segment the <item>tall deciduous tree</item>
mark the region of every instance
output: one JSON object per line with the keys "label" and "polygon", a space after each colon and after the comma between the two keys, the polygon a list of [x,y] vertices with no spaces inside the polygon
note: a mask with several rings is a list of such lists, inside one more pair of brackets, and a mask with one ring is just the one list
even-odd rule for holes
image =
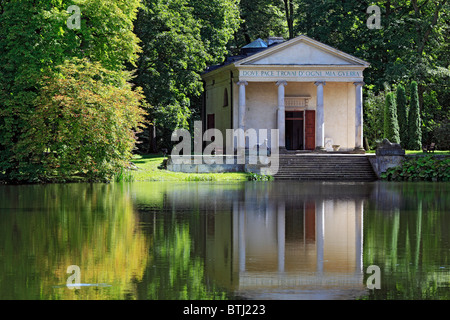
{"label": "tall deciduous tree", "polygon": [[408,127],[409,139],[408,145],[409,149],[414,150],[420,150],[422,146],[422,138],[421,121],[419,101],[418,90],[418,85],[416,81],[412,81],[411,84],[411,96],[409,112],[408,121]]}
{"label": "tall deciduous tree", "polygon": [[135,135],[144,121],[144,110],[140,107],[143,96],[139,90],[135,91],[131,88],[129,72],[113,71],[104,68],[99,64],[75,58],[66,62],[57,68],[57,73],[44,77],[44,84],[40,91],[33,114],[28,119],[30,126],[20,144],[37,165],[38,170],[30,173],[28,179],[70,180],[74,175],[85,177],[88,181],[109,180],[117,172],[128,166],[136,142]]}
{"label": "tall deciduous tree", "polygon": [[393,92],[388,92],[386,95],[386,103],[384,117],[384,138],[387,138],[390,142],[395,143],[400,143],[398,124],[397,115],[397,110],[395,96]]}
{"label": "tall deciduous tree", "polygon": [[294,38],[294,13],[295,15],[294,8],[294,0],[283,0],[286,19],[289,37],[289,39],[290,39]]}
{"label": "tall deciduous tree", "polygon": [[407,102],[405,89],[403,85],[399,85],[396,90],[396,95],[397,111],[399,127],[400,140],[401,144],[406,149],[408,145],[408,117]]}
{"label": "tall deciduous tree", "polygon": [[229,54],[227,46],[242,22],[239,16],[240,12],[239,7],[239,0],[189,0],[188,3],[189,7],[192,7],[192,14],[195,20],[200,21],[200,34],[202,42],[210,58],[207,62],[208,64],[215,63],[219,63],[223,62],[224,57]]}
{"label": "tall deciduous tree", "polygon": [[288,34],[283,2],[279,0],[240,0],[239,5],[242,22],[239,29],[235,34],[232,44],[235,48],[237,54],[239,48],[259,38],[266,38],[270,36],[281,36],[287,38]]}
{"label": "tall deciduous tree", "polygon": [[[30,127],[28,120],[34,111],[36,98],[40,95],[43,77],[53,73],[56,66],[73,57],[85,57],[93,61],[98,61],[109,70],[122,70],[126,62],[132,64],[136,61],[139,51],[138,40],[133,31],[133,24],[139,4],[139,0],[18,0],[14,1],[2,1],[0,7],[0,174],[5,173],[9,180],[19,178],[24,172],[33,170],[33,160],[30,153],[23,149],[21,142]],[[68,29],[67,24],[70,14],[66,11],[70,5],[78,5],[81,11],[81,22],[80,29]]]}
{"label": "tall deciduous tree", "polygon": [[139,13],[135,25],[135,32],[141,40],[143,50],[138,62],[138,69],[135,83],[143,88],[146,98],[153,107],[150,113],[150,119],[156,126],[158,147],[171,148],[171,134],[177,128],[188,127],[192,110],[200,106],[191,106],[191,99],[201,94],[203,87],[200,74],[205,70],[207,65],[221,61],[226,53],[226,45],[233,35],[238,26],[238,19],[236,1],[232,0],[207,2],[200,0],[144,0],[142,9]]}

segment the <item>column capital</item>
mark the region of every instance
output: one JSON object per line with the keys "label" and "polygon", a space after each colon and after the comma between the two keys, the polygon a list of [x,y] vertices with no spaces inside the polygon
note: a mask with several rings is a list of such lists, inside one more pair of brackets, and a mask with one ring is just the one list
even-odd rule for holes
{"label": "column capital", "polygon": [[326,85],[326,82],[324,81],[316,81],[314,84],[317,86],[321,85],[324,86]]}
{"label": "column capital", "polygon": [[281,85],[286,86],[287,85],[287,81],[285,80],[280,80],[276,82],[276,85],[279,86]]}
{"label": "column capital", "polygon": [[246,81],[238,81],[236,84],[239,86],[243,85],[246,86],[248,85],[248,82]]}
{"label": "column capital", "polygon": [[360,82],[354,82],[353,84],[356,86],[363,86],[366,84],[362,81]]}

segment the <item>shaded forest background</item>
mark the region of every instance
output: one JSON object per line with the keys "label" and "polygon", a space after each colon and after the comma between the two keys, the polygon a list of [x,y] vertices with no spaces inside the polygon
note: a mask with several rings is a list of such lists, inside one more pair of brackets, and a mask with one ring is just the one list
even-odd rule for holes
{"label": "shaded forest background", "polygon": [[[141,67],[137,83],[148,90],[145,96],[150,97],[158,138],[156,146],[170,148],[170,134],[175,126],[189,127],[189,123],[199,118],[201,84],[193,85],[205,66],[222,62],[226,56],[238,54],[241,47],[259,38],[265,39],[271,36],[281,36],[287,39],[303,34],[371,63],[371,67],[365,73],[365,128],[366,146],[373,148],[384,137],[383,118],[386,94],[395,90],[400,85],[407,88],[406,98],[411,101],[410,82],[418,81],[422,136],[422,144],[437,142],[441,149],[450,149],[449,103],[450,99],[449,83],[450,75],[449,25],[450,17],[449,3],[445,1],[388,1],[296,0],[233,0],[229,1],[193,1],[181,2],[191,8],[191,15],[199,26],[198,33],[188,35],[201,40],[201,44],[178,37],[172,39],[170,48],[156,41],[160,36],[167,37],[166,31],[152,27],[152,31],[144,35],[140,28],[148,23],[148,15],[139,16],[136,23],[138,36],[160,54],[151,64],[165,64],[163,69]],[[367,22],[371,14],[366,11],[373,3],[381,8],[381,29],[368,29]],[[188,53],[196,51],[197,56],[205,57],[195,66]],[[172,48],[177,42],[189,45],[174,55]],[[159,70],[164,70],[164,77],[158,78],[166,84],[153,82],[152,77],[160,75]],[[171,94],[167,94],[169,83],[176,84]],[[172,26],[174,32],[181,27],[182,20],[179,26]],[[140,57],[147,60],[150,55],[145,54]]]}
{"label": "shaded forest background", "polygon": [[[449,149],[450,115],[449,100],[450,58],[449,39],[450,6],[448,0],[395,0],[381,1],[347,0],[37,0],[0,0],[0,174],[10,180],[31,180],[53,175],[55,170],[67,177],[79,171],[90,179],[103,178],[124,167],[133,152],[149,153],[171,148],[170,135],[177,128],[189,128],[200,117],[202,87],[201,74],[207,66],[222,63],[227,56],[237,54],[242,46],[257,39],[278,36],[289,39],[302,34],[372,63],[365,73],[364,131],[367,146],[373,148],[383,137],[385,97],[399,86],[404,87],[407,105],[411,99],[410,82],[417,82],[423,144],[435,141],[440,149]],[[372,14],[366,11],[370,5],[378,5],[381,10],[379,30],[368,28],[367,21]],[[67,28],[72,14],[66,10],[71,5],[79,6],[81,13],[80,28]],[[139,138],[136,151],[129,141]],[[94,135],[83,128],[95,128]],[[79,169],[72,165],[79,162]]]}

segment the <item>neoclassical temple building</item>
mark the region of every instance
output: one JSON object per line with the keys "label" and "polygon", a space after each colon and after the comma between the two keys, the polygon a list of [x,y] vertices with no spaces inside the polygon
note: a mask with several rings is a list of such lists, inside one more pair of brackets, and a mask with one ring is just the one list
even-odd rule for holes
{"label": "neoclassical temple building", "polygon": [[[204,102],[202,113],[203,129],[217,128],[226,136],[226,129],[279,129],[279,150],[324,150],[331,151],[338,146],[340,151],[350,151],[363,152],[363,109],[362,90],[364,77],[363,72],[369,65],[369,63],[302,35],[288,41],[278,38],[269,38],[267,42],[259,39],[242,48],[240,55],[228,58],[223,64],[211,67],[202,75],[205,87]],[[269,146],[274,145],[269,137],[268,142]],[[246,144],[246,148],[254,147]]]}

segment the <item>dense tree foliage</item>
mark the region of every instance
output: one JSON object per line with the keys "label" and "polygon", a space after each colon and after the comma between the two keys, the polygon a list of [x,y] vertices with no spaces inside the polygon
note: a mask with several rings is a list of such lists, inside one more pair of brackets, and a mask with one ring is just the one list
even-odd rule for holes
{"label": "dense tree foliage", "polygon": [[201,0],[144,0],[142,8],[135,23],[135,32],[141,40],[142,50],[138,63],[136,83],[143,88],[146,98],[153,107],[150,114],[150,119],[157,127],[158,148],[171,146],[170,137],[175,128],[188,128],[190,115],[200,109],[199,105],[191,105],[191,101],[200,95],[203,88],[200,74],[204,71],[207,65],[222,61],[227,51],[226,45],[232,37],[239,24],[237,1],[233,0],[224,1],[220,0],[209,1]]}
{"label": "dense tree foliage", "polygon": [[421,121],[419,104],[418,93],[418,84],[414,80],[411,84],[411,98],[409,111],[408,118],[408,149],[415,150],[420,150],[422,146],[422,140]]}
{"label": "dense tree foliage", "polygon": [[[365,73],[366,99],[376,96],[384,90],[385,83],[408,86],[413,80],[418,82],[418,96],[421,115],[423,119],[423,130],[424,138],[428,143],[437,139],[435,133],[450,117],[450,92],[449,87],[450,67],[450,5],[448,0],[392,0],[381,2],[374,2],[370,0],[347,1],[335,0],[312,0],[272,1],[268,0],[248,1],[241,0],[241,13],[246,14],[245,21],[258,21],[258,15],[262,17],[258,23],[244,23],[245,28],[241,27],[236,38],[252,40],[270,35],[279,35],[289,37],[289,23],[293,25],[294,35],[303,34],[372,63]],[[374,4],[380,7],[380,28],[368,28],[367,22],[372,13],[366,10]],[[365,118],[365,134],[368,138],[377,136],[376,132],[367,131],[374,126]],[[251,9],[246,8],[247,3],[254,3],[255,17],[251,13]],[[373,107],[372,100],[366,102],[365,107]],[[368,141],[372,146],[375,141]],[[406,93],[410,96],[409,87]],[[384,109],[384,104],[378,105]],[[268,19],[269,12],[273,12]]]}
{"label": "dense tree foliage", "polygon": [[368,144],[366,147],[372,149],[376,148],[377,144],[383,140],[384,134],[384,125],[385,97],[385,92],[383,91],[377,93],[373,90],[369,88],[366,92],[366,98],[364,102],[364,110],[363,108],[364,116],[364,137]]}
{"label": "dense tree foliage", "polygon": [[43,86],[37,99],[34,113],[27,119],[30,126],[20,143],[36,164],[36,170],[22,178],[33,178],[42,181],[69,180],[76,175],[90,181],[103,181],[109,179],[122,168],[127,167],[135,145],[135,135],[144,121],[144,112],[140,106],[143,95],[138,91],[131,91],[130,76],[123,71],[112,71],[101,67],[100,63],[93,63],[75,58],[60,65],[54,75],[44,77]]}
{"label": "dense tree foliage", "polygon": [[[28,177],[36,172],[36,163],[24,140],[31,128],[29,120],[34,114],[38,100],[41,96],[44,76],[52,75],[57,67],[73,57],[84,58],[100,62],[106,69],[118,71],[124,68],[125,63],[133,64],[137,59],[139,50],[138,39],[133,32],[133,24],[139,4],[139,0],[95,0],[82,1],[52,0],[16,0],[14,1],[2,1],[0,7],[0,175],[4,175],[9,180],[16,180]],[[78,5],[81,10],[81,29],[68,29],[67,24],[70,15],[66,9],[71,5]]]}
{"label": "dense tree foliage", "polygon": [[[371,116],[384,113],[384,102],[380,104],[386,83],[395,87],[405,86],[406,101],[415,99],[413,117],[421,123],[422,141],[426,143],[440,141],[440,146],[444,146],[450,115],[450,80],[450,4],[448,0],[391,0],[378,3],[380,28],[368,28],[368,20],[371,14],[367,9],[375,3],[369,0],[163,0],[2,0],[0,7],[0,174],[11,179],[19,177],[26,171],[36,170],[32,154],[24,148],[30,126],[29,122],[42,98],[44,79],[56,78],[58,67],[75,58],[82,59],[87,58],[86,63],[100,63],[101,67],[118,73],[125,68],[136,73],[132,83],[143,88],[143,94],[151,107],[148,111],[149,129],[146,136],[158,136],[158,144],[152,144],[143,150],[156,151],[163,147],[170,148],[170,135],[175,128],[189,126],[199,115],[202,90],[201,74],[207,66],[222,62],[226,56],[237,53],[240,47],[258,38],[281,36],[287,39],[303,34],[372,63],[365,73],[366,90],[365,135],[372,146],[380,136],[382,125]],[[71,14],[67,10],[72,4],[80,8],[80,28],[68,28],[67,21]],[[408,85],[417,80],[417,95]],[[399,117],[403,119],[403,101],[399,102]],[[403,120],[399,121],[402,136]]]}
{"label": "dense tree foliage", "polygon": [[240,0],[240,17],[242,21],[239,28],[230,43],[230,46],[233,53],[238,53],[241,47],[259,38],[267,38],[270,36],[281,36],[287,38],[288,35],[286,26],[284,13],[283,9],[280,5],[282,1],[276,0]]}
{"label": "dense tree foliage", "polygon": [[398,116],[399,131],[400,139],[402,147],[406,148],[408,145],[408,114],[406,94],[405,89],[403,85],[399,85],[396,90],[397,118]]}
{"label": "dense tree foliage", "polygon": [[386,101],[384,117],[384,138],[387,138],[390,142],[395,143],[400,143],[399,129],[398,125],[397,108],[396,104],[395,95],[392,91],[386,94]]}

